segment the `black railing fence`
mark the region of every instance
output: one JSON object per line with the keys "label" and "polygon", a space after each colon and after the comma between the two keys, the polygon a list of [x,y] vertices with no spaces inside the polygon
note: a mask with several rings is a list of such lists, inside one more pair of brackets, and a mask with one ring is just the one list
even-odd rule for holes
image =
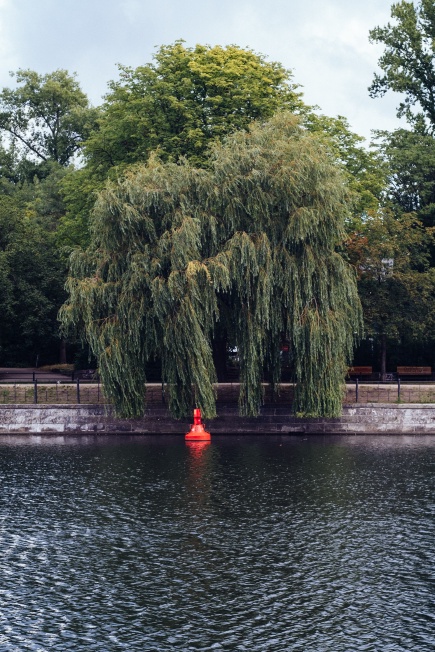
{"label": "black railing fence", "polygon": [[345,403],[435,403],[435,383],[430,381],[403,381],[400,377],[388,382],[382,382],[362,381],[358,379],[346,385],[346,390]]}
{"label": "black railing fence", "polygon": [[9,382],[33,382],[37,381],[50,382],[57,381],[64,382],[68,381],[73,382],[80,380],[98,381],[98,373],[93,369],[68,372],[55,372],[32,370],[33,371],[14,369],[9,371],[2,369],[0,372],[0,383]]}
{"label": "black railing fence", "polygon": [[[28,381],[17,380],[13,382],[4,379],[0,380],[0,404],[105,404],[109,403],[100,380],[92,381],[77,378],[73,380],[53,380],[34,378],[30,376]],[[397,379],[392,382],[378,382],[357,380],[346,384],[346,390],[343,400],[343,404],[392,403],[435,403],[435,382],[407,382]],[[269,384],[264,383],[264,405],[288,405],[293,403],[294,387],[293,383],[282,383],[278,394],[272,394]],[[240,387],[238,382],[229,382],[216,384],[217,405],[237,405]],[[149,407],[166,405],[167,387],[161,383],[148,383],[144,389],[144,396]]]}
{"label": "black railing fence", "polygon": [[100,382],[94,383],[84,382],[77,378],[75,382],[67,381],[51,381],[47,380],[41,381],[36,378],[32,381],[28,382],[19,381],[12,383],[5,381],[0,381],[0,403],[3,404],[74,404],[87,403],[98,404],[107,403],[102,386]]}

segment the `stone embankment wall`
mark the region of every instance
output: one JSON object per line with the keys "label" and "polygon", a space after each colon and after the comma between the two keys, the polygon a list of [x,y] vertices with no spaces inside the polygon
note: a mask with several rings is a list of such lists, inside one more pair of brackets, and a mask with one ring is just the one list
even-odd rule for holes
{"label": "stone embankment wall", "polygon": [[[316,434],[409,434],[414,433],[435,434],[435,404],[412,405],[408,404],[354,404],[344,406],[342,417],[333,419],[296,419],[287,407],[265,407],[258,418],[245,418],[238,416],[236,407],[221,407],[217,418],[207,422],[207,427],[212,434],[289,434],[293,433]],[[108,407],[96,405],[2,405],[0,409],[0,434],[26,433],[53,434],[63,433],[78,434],[100,433],[145,434],[184,434],[189,428],[189,419],[178,421],[170,417],[165,408],[149,408],[143,418],[135,420],[117,419]]]}

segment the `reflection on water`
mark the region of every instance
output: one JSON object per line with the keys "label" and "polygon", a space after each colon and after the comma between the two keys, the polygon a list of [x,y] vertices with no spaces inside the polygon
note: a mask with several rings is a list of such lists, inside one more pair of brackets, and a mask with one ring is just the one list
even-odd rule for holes
{"label": "reflection on water", "polygon": [[435,575],[432,550],[435,537],[435,437],[214,437],[211,444],[204,442],[185,443],[183,437],[0,437],[0,651],[56,650],[77,652],[219,650],[328,652],[371,651],[433,651],[435,644]]}
{"label": "reflection on water", "polygon": [[192,459],[201,460],[206,449],[210,446],[211,442],[209,441],[185,441],[185,444],[192,458]]}

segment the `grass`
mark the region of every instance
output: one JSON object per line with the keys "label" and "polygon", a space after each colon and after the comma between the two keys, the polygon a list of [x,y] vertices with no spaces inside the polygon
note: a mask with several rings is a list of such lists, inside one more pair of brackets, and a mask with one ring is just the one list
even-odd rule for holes
{"label": "grass", "polygon": [[55,372],[59,373],[72,374],[76,367],[72,364],[54,364],[52,365],[47,365],[38,367],[37,371],[44,371],[51,372],[55,373]]}

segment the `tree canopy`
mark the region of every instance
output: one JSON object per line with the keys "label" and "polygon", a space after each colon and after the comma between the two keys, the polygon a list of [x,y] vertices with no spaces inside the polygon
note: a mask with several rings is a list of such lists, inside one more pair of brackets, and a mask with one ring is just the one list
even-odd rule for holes
{"label": "tree canopy", "polygon": [[0,129],[8,134],[14,146],[22,150],[25,157],[42,162],[53,161],[63,165],[68,164],[77,152],[95,124],[96,111],[90,108],[88,100],[74,77],[64,70],[57,70],[43,76],[32,70],[19,70],[11,75],[16,77],[17,88],[4,88],[0,94]]}
{"label": "tree canopy", "polygon": [[424,226],[432,228],[435,224],[434,136],[435,132],[435,6],[432,0],[421,0],[417,3],[402,1],[392,6],[391,13],[394,22],[370,31],[371,41],[384,44],[385,49],[379,63],[384,75],[375,74],[370,90],[372,97],[381,96],[390,89],[403,95],[398,108],[398,116],[405,116],[412,129],[399,129],[391,133],[377,132],[379,148],[388,168],[388,197],[395,212],[414,213]]}
{"label": "tree canopy", "polygon": [[415,2],[402,1],[392,5],[391,12],[392,21],[383,27],[377,27],[370,31],[370,41],[384,45],[384,51],[378,63],[383,74],[376,74],[369,90],[372,97],[382,97],[388,90],[401,94],[397,113],[398,117],[405,117],[409,124],[409,129],[398,129],[391,133],[377,132],[378,151],[385,161],[387,182],[380,210],[362,221],[351,236],[348,251],[353,261],[357,250],[360,260],[357,266],[360,271],[359,290],[364,312],[366,331],[369,335],[376,335],[381,343],[381,372],[385,373],[387,339],[396,345],[405,342],[418,342],[427,357],[428,343],[432,337],[434,318],[434,273],[435,249],[433,240],[435,221],[435,187],[434,164],[435,104],[434,92],[435,72],[435,6],[432,0],[422,0]]}
{"label": "tree canopy", "polygon": [[[111,82],[103,107],[92,109],[73,75],[61,70],[43,76],[31,70],[18,70],[16,89],[4,89],[0,95],[0,128],[6,136],[0,149],[0,181],[4,194],[12,198],[18,222],[39,234],[45,229],[50,249],[43,275],[55,274],[57,287],[61,285],[67,254],[76,246],[88,248],[85,254],[75,253],[72,275],[77,283],[87,277],[83,262],[88,254],[96,262],[102,250],[111,257],[110,237],[117,238],[115,226],[100,249],[97,244],[99,234],[105,233],[110,209],[102,210],[104,198],[112,196],[126,205],[119,212],[119,221],[125,230],[125,210],[148,211],[156,232],[152,240],[153,261],[165,260],[158,275],[172,279],[173,260],[161,247],[169,240],[181,251],[186,242],[175,237],[181,215],[191,211],[193,225],[199,225],[199,244],[190,258],[206,266],[219,255],[225,257],[229,285],[214,286],[215,316],[201,317],[204,347],[214,347],[215,362],[229,343],[239,349],[242,366],[242,410],[253,414],[261,402],[261,388],[256,381],[264,372],[275,381],[279,378],[276,343],[288,339],[292,342],[293,367],[297,370],[296,348],[283,316],[281,331],[273,331],[279,321],[268,319],[263,339],[242,336],[243,324],[235,324],[234,315],[244,315],[241,299],[245,287],[230,276],[237,271],[231,266],[228,252],[242,232],[254,242],[267,242],[270,253],[272,275],[263,286],[277,283],[273,297],[284,301],[276,264],[280,229],[263,226],[260,208],[241,219],[241,209],[231,217],[226,205],[230,192],[241,205],[250,199],[245,177],[238,170],[234,156],[227,170],[240,180],[230,189],[224,174],[221,189],[217,192],[219,161],[228,160],[228,144],[221,148],[220,143],[240,131],[247,131],[253,119],[265,124],[274,115],[288,110],[300,116],[290,138],[301,144],[300,133],[306,138],[305,144],[322,170],[328,168],[343,193],[336,218],[351,235],[360,231],[362,221],[369,225],[384,201],[392,201],[396,215],[418,205],[419,216],[427,227],[432,224],[431,173],[426,162],[430,162],[432,137],[421,133],[415,135],[415,152],[424,144],[426,158],[419,161],[409,145],[414,136],[400,140],[398,134],[385,139],[380,155],[363,147],[361,138],[352,132],[345,118],[322,116],[305,104],[290,71],[247,48],[200,45],[189,48],[181,41],[158,48],[152,62],[136,69],[120,66],[120,80]],[[192,363],[178,361],[178,372],[174,372],[175,352],[162,339],[168,327],[161,324],[161,302],[153,287],[148,313],[158,346],[147,345],[146,360],[163,351],[164,375],[175,389],[171,402],[173,412],[181,415],[189,401],[190,389],[180,398],[181,379],[204,378],[203,371],[180,371]],[[263,172],[253,196],[271,212],[290,200],[270,192],[264,178],[273,176],[273,166]],[[158,208],[158,215],[165,214],[164,229],[149,201],[163,202],[162,187],[143,192],[145,208],[138,208],[139,176],[147,187],[157,173],[171,200],[168,208]],[[209,384],[204,383],[203,405],[212,406],[212,381],[216,371],[204,353]],[[136,244],[126,231],[122,246],[127,262]],[[278,115],[268,145],[282,142]],[[350,260],[354,252],[338,238],[333,246]],[[258,341],[247,350],[254,363],[244,364],[244,343]],[[99,196],[90,236],[89,220],[98,192]],[[119,288],[130,271],[126,268],[115,280]],[[301,189],[305,166],[292,163],[300,176]],[[304,397],[302,412],[315,414]],[[18,331],[11,312],[11,334]],[[44,296],[51,297],[49,285],[44,285]],[[287,181],[290,190],[296,179],[290,175]],[[319,182],[311,181],[317,189],[325,181],[323,176]],[[71,166],[81,155],[79,168]],[[273,196],[277,208],[268,207]],[[23,229],[14,230],[16,241]],[[387,178],[390,182],[389,194],[385,192]],[[113,181],[102,192],[108,178]],[[294,192],[303,198],[302,189]],[[241,151],[237,140],[234,150]]]}
{"label": "tree canopy", "polygon": [[425,228],[415,215],[411,213],[394,214],[391,210],[385,209],[375,215],[366,217],[360,221],[359,228],[350,234],[347,249],[350,259],[358,271],[358,291],[362,303],[366,336],[378,338],[381,357],[381,374],[385,374],[387,361],[387,341],[397,344],[401,341],[426,341],[432,337],[435,314],[435,302],[434,269],[430,267],[430,254],[433,243],[433,232]]}
{"label": "tree canopy", "polygon": [[331,117],[319,114],[313,111],[308,110],[303,113],[303,123],[304,127],[321,139],[327,147],[334,162],[341,166],[346,176],[349,189],[353,195],[353,215],[358,219],[367,212],[376,212],[379,206],[386,188],[388,172],[388,166],[384,158],[378,150],[368,149],[364,146],[364,139],[352,131],[348,122],[344,116]]}
{"label": "tree canopy", "polygon": [[49,231],[44,220],[39,221],[26,207],[19,195],[11,197],[3,195],[0,200],[0,302],[2,313],[0,328],[0,358],[2,366],[22,364],[34,365],[37,357],[42,361],[51,361],[50,356],[58,356],[60,341],[59,329],[56,317],[60,306],[65,299],[64,282],[65,271],[54,240],[54,234]]}
{"label": "tree canopy", "polygon": [[433,135],[404,129],[399,129],[391,133],[381,133],[382,140],[379,145],[379,150],[385,160],[388,171],[388,196],[395,209],[407,213],[414,212],[427,228],[435,226],[435,145]]}
{"label": "tree canopy", "polygon": [[175,417],[188,414],[194,401],[209,418],[215,414],[213,383],[216,378],[212,355],[213,332],[220,319],[239,351],[241,367],[240,411],[244,414],[257,414],[262,400],[263,369],[267,369],[275,382],[279,379],[280,341],[289,340],[297,383],[296,410],[302,414],[333,416],[341,412],[343,377],[360,329],[361,314],[353,270],[336,251],[344,236],[344,222],[349,210],[345,178],[321,141],[302,128],[294,116],[281,113],[267,122],[228,136],[223,144],[215,143],[207,166],[201,170],[186,162],[181,165],[154,159],[127,172],[124,179],[108,184],[96,203],[89,249],[74,253],[68,287],[70,298],[60,312],[64,325],[81,329],[99,361],[103,381],[120,414],[132,417],[142,413],[146,361],[158,352],[163,355],[163,375],[168,384],[170,408]]}
{"label": "tree canopy", "polygon": [[431,134],[435,129],[435,60],[435,5],[433,0],[420,0],[417,4],[403,0],[391,6],[391,16],[395,20],[384,27],[377,27],[370,31],[370,42],[385,44],[385,50],[378,63],[384,74],[376,74],[369,90],[372,97],[382,96],[389,90],[404,94],[397,110],[398,117],[404,116],[410,123],[420,129],[428,129]]}
{"label": "tree canopy", "polygon": [[61,191],[63,180],[74,172],[71,164],[80,151],[84,140],[95,126],[96,111],[90,107],[86,96],[73,76],[61,69],[42,76],[32,70],[20,70],[14,75],[17,83],[16,88],[4,88],[0,94],[0,130],[2,137],[0,149],[0,178],[1,182],[0,209],[0,229],[8,234],[7,240],[0,241],[2,296],[2,322],[0,328],[0,353],[2,364],[35,364],[36,359],[49,363],[58,359],[60,339],[57,313],[65,298],[66,254],[62,249],[65,237],[58,233],[58,227],[65,214],[65,205]]}
{"label": "tree canopy", "polygon": [[176,161],[181,157],[187,157],[195,165],[202,165],[207,159],[206,153],[211,141],[218,139],[236,130],[247,128],[252,120],[270,118],[279,108],[295,110],[303,106],[290,72],[279,63],[269,62],[262,56],[250,50],[233,45],[228,47],[200,45],[188,49],[180,40],[171,45],[161,46],[154,56],[154,62],[135,68],[120,65],[120,79],[110,84],[99,122],[99,129],[92,134],[86,145],[86,151],[91,167],[104,175],[111,167],[146,161],[151,151],[157,150],[162,159]]}

